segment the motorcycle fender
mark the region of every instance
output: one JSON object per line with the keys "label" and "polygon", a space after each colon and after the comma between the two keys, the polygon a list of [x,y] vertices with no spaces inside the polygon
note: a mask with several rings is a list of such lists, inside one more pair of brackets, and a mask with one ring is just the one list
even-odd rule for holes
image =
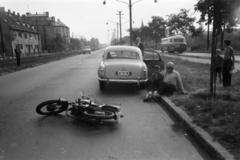
{"label": "motorcycle fender", "polygon": [[106,105],[102,106],[102,109],[107,109],[112,110],[116,112],[120,112],[121,110],[120,106],[114,105]]}

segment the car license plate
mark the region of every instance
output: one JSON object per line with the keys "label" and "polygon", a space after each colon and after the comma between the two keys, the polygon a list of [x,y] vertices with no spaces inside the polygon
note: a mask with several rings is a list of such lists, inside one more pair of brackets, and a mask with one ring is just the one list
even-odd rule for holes
{"label": "car license plate", "polygon": [[128,76],[129,75],[129,71],[118,71],[117,74],[121,76]]}

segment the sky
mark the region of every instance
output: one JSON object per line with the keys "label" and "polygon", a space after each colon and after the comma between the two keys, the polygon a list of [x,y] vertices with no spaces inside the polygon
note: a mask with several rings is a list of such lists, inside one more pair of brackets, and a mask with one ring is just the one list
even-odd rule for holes
{"label": "sky", "polygon": [[[11,10],[11,12],[19,13],[21,15],[31,12],[32,14],[39,13],[49,12],[50,17],[54,16],[56,20],[59,19],[70,28],[70,33],[71,37],[78,38],[82,36],[89,40],[92,38],[98,38],[100,43],[107,43],[110,41],[114,31],[114,29],[117,30],[117,23],[119,23],[119,19],[118,10],[124,15],[121,16],[122,28],[122,37],[129,36],[129,32],[126,31],[130,28],[129,18],[129,0],[105,0],[107,5],[103,5],[103,0],[0,0],[0,7],[4,7],[6,11]],[[132,25],[133,28],[137,28],[141,27],[142,21],[145,26],[150,22],[152,16],[160,16],[166,19],[166,16],[170,14],[178,14],[180,11],[180,9],[190,9],[190,13],[194,17],[198,17],[199,13],[194,11],[194,6],[197,2],[197,0],[157,0],[157,3],[153,2],[156,0],[132,0],[132,19],[134,23]]]}

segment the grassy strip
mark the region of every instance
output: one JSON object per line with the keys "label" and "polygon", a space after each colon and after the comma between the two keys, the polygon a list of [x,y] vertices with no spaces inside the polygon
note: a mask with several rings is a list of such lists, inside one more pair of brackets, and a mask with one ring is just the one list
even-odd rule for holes
{"label": "grassy strip", "polygon": [[0,75],[2,75],[13,72],[17,71],[31,67],[32,67],[38,64],[42,64],[47,63],[51,61],[55,61],[66,57],[77,55],[79,55],[79,53],[77,52],[69,52],[65,53],[59,53],[51,55],[47,55],[39,56],[38,58],[34,57],[33,58],[28,60],[29,61],[23,61],[21,62],[21,66],[17,67],[15,63],[13,66],[10,66],[0,67]]}
{"label": "grassy strip", "polygon": [[216,96],[214,100],[210,99],[209,85],[210,83],[210,64],[204,64],[187,61],[176,58],[162,57],[165,62],[172,61],[175,65],[175,69],[180,72],[185,89],[191,93],[188,96],[175,94],[169,98],[178,106],[182,108],[186,113],[192,117],[194,123],[201,127],[205,130],[217,140],[231,152],[236,158],[240,160],[240,80],[240,73],[234,74],[232,78],[232,87],[228,88],[225,88],[218,86],[216,92]]}

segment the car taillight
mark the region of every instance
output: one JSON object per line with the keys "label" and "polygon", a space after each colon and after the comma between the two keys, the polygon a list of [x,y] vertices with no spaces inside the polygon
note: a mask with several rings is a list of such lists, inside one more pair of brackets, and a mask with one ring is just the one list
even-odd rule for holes
{"label": "car taillight", "polygon": [[147,70],[144,70],[143,73],[143,78],[146,79],[147,79]]}

